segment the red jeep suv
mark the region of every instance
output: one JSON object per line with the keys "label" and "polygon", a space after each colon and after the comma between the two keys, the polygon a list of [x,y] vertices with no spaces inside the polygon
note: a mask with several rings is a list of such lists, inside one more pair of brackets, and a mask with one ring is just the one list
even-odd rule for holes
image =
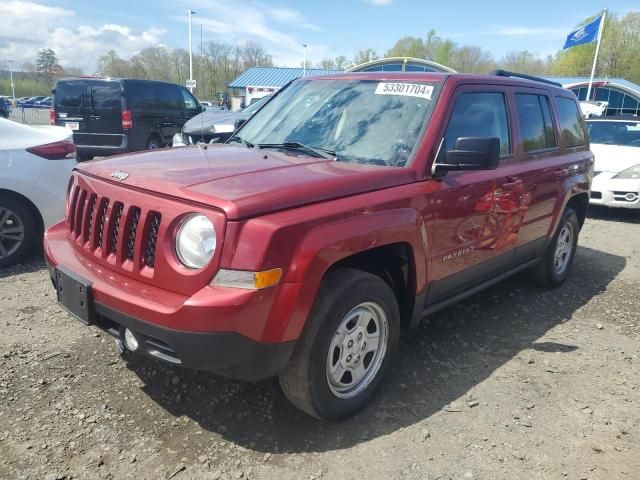
{"label": "red jeep suv", "polygon": [[279,92],[228,140],[227,145],[205,145],[120,156],[78,165],[69,184],[66,218],[46,232],[45,254],[60,303],[79,320],[109,332],[124,351],[143,353],[164,362],[251,381],[277,375],[287,397],[300,409],[318,418],[341,418],[356,412],[370,402],[397,347],[401,328],[525,269],[537,282],[551,287],[563,283],[571,269],[579,233],[587,212],[594,163],[576,97],[556,84],[501,71],[485,76],[460,74],[380,72],[300,78]]}

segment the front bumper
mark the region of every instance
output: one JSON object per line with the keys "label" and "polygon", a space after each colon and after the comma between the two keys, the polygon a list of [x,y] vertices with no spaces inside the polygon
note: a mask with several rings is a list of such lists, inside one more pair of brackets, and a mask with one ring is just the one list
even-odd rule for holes
{"label": "front bumper", "polygon": [[625,180],[614,178],[617,173],[609,172],[602,172],[595,176],[592,183],[590,203],[593,205],[601,205],[610,207],[631,208],[640,208],[640,180],[633,179]]}
{"label": "front bumper", "polygon": [[[267,325],[277,298],[292,298],[290,288],[297,288],[297,284],[284,284],[259,291],[207,286],[189,296],[177,294],[134,279],[104,267],[88,258],[68,241],[66,224],[60,222],[45,233],[44,251],[51,278],[55,279],[55,267],[62,267],[91,282],[92,297],[95,308],[94,325],[119,338],[125,327],[133,331],[139,341],[142,352],[156,359],[176,365],[208,371],[236,379],[254,381],[274,376],[285,367],[295,345],[295,340],[283,337]],[[282,318],[275,310],[274,317]]]}
{"label": "front bumper", "polygon": [[257,381],[277,375],[286,365],[295,345],[295,341],[273,344],[259,343],[232,332],[190,332],[164,328],[138,319],[101,304],[95,303],[96,321],[94,325],[119,340],[122,339],[124,328],[131,330],[138,341],[139,346],[137,351],[163,362],[183,367],[212,372],[227,377],[247,381]]}

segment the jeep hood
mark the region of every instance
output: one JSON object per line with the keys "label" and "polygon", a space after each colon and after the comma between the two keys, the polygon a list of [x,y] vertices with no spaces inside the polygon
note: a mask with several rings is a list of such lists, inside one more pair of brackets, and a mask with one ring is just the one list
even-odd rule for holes
{"label": "jeep hood", "polygon": [[210,145],[205,148],[197,146],[175,149],[159,150],[119,156],[78,164],[77,170],[91,176],[101,178],[128,188],[140,189],[157,194],[166,195],[214,206],[224,211],[230,220],[241,219],[308,204],[414,182],[416,178],[414,171],[407,168],[363,165],[303,156],[296,152],[282,152],[271,150],[256,150],[239,146],[219,145]]}

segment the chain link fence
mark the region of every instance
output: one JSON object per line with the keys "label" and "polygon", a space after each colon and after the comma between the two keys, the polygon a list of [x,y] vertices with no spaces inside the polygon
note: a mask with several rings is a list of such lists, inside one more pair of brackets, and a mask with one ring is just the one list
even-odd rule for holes
{"label": "chain link fence", "polygon": [[50,110],[47,108],[29,108],[15,107],[11,109],[9,119],[21,123],[35,125],[48,125],[50,122]]}

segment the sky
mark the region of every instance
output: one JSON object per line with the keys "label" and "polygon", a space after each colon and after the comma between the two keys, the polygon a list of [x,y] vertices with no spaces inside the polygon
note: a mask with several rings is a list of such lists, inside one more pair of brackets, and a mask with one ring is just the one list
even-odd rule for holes
{"label": "sky", "polygon": [[97,59],[112,48],[124,59],[149,46],[188,47],[187,11],[193,9],[193,50],[199,52],[201,24],[204,43],[212,41],[239,44],[251,40],[260,42],[279,66],[299,66],[303,56],[303,44],[307,44],[307,59],[315,63],[325,57],[344,55],[350,60],[359,49],[373,47],[381,56],[403,35],[423,37],[433,28],[439,36],[451,38],[460,44],[476,45],[490,52],[498,59],[510,51],[527,50],[541,56],[552,54],[561,48],[568,33],[583,20],[607,7],[609,11],[621,15],[631,11],[640,11],[638,0],[611,0],[605,5],[597,1],[566,2],[555,0],[538,0],[531,2],[460,0],[456,2],[419,0],[326,0],[309,2],[285,0],[156,0],[152,1],[120,0],[52,0],[42,1],[0,0],[0,63],[12,59],[17,67],[26,61],[34,61],[38,48],[49,47],[56,52],[63,66],[80,66],[87,74],[95,71]]}

